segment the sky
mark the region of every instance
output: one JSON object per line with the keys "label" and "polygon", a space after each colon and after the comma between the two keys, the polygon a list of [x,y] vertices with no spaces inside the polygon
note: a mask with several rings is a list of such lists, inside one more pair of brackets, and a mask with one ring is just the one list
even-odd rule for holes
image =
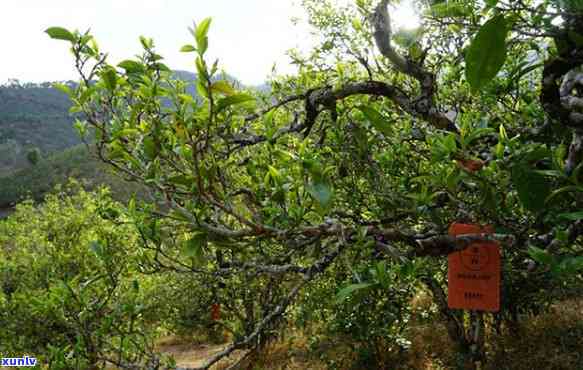
{"label": "sky", "polygon": [[[157,52],[166,58],[165,62],[170,68],[195,71],[192,54],[179,53],[180,46],[192,42],[188,29],[194,20],[199,21],[209,16],[213,18],[209,36],[209,59],[218,58],[223,69],[246,84],[261,84],[271,72],[274,62],[279,73],[292,73],[294,69],[285,53],[291,48],[298,47],[305,48],[312,44],[308,26],[294,26],[291,21],[291,17],[302,17],[303,13],[295,0],[69,0],[1,0],[0,5],[0,35],[2,55],[0,62],[0,84],[12,78],[25,82],[76,80],[77,76],[73,68],[73,61],[66,43],[50,39],[44,32],[48,27],[57,26],[84,31],[90,28],[101,49],[109,53],[111,63],[131,58],[140,52],[139,35],[154,38]],[[405,18],[413,16],[407,13]]]}

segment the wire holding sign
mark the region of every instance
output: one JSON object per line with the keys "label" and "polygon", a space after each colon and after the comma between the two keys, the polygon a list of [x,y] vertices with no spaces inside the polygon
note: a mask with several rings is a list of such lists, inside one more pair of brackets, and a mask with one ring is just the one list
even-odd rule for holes
{"label": "wire holding sign", "polygon": [[[448,307],[456,309],[465,309],[498,312],[500,305],[500,251],[498,243],[493,241],[485,241],[473,243],[462,251],[451,253],[448,257]],[[492,234],[494,230],[490,227],[481,227],[477,225],[453,223],[449,229],[449,235],[456,236],[471,234]]]}

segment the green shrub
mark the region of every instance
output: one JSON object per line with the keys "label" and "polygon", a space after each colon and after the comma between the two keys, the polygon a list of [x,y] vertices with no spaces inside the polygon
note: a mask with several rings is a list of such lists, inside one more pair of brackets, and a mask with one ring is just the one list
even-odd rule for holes
{"label": "green shrub", "polygon": [[38,206],[29,201],[18,205],[15,214],[0,224],[0,339],[3,356],[14,356],[24,353],[39,357],[39,361],[53,369],[103,368],[108,361],[125,364],[140,364],[155,369],[160,359],[152,352],[155,326],[147,325],[144,313],[150,309],[144,298],[154,286],[151,281],[139,275],[135,268],[136,232],[123,219],[116,203],[112,201],[107,191],[102,189],[92,193],[77,189],[72,185],[66,189],[47,196],[44,204]]}

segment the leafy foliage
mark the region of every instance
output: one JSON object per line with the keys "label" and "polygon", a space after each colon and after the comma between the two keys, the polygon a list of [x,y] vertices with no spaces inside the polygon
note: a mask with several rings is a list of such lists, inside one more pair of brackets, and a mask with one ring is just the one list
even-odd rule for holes
{"label": "leafy foliage", "polygon": [[[207,287],[194,311],[225,305],[225,321],[211,311],[210,320],[191,320],[195,326],[220,325],[233,334],[234,341],[202,367],[208,368],[237,349],[261,349],[289,313],[308,318],[306,307],[317,307],[329,332],[354,334],[356,338],[406,348],[400,334],[408,315],[407,302],[420,285],[432,292],[438,318],[446,322],[451,339],[458,344],[463,367],[486,358],[482,338],[486,330],[482,314],[449,311],[445,297],[445,256],[465,248],[482,234],[451,239],[446,231],[453,220],[493,226],[504,251],[501,312],[492,314],[493,327],[515,324],[522,314],[539,314],[555,297],[570,295],[581,282],[580,264],[582,224],[579,218],[583,140],[580,134],[580,47],[569,32],[580,28],[582,16],[570,7],[561,26],[553,25],[558,10],[548,1],[505,2],[497,1],[440,2],[427,9],[424,27],[407,40],[392,31],[387,1],[360,0],[339,10],[329,1],[304,0],[310,23],[320,31],[320,42],[310,54],[290,53],[300,73],[273,79],[269,98],[234,85],[220,76],[217,61],[208,61],[210,18],[191,28],[192,42],[181,49],[194,54],[197,98],[188,95],[184,84],[174,78],[150,39],[140,38],[144,53],[115,67],[87,33],[54,31],[52,37],[70,42],[76,63],[84,60],[80,83],[69,92],[76,111],[84,114],[84,126],[93,128],[99,157],[119,171],[151,189],[156,200],[128,204],[128,216],[140,232],[140,265],[151,273],[191,275],[194,292]],[[182,304],[177,317],[196,317]],[[362,362],[363,367],[382,364],[378,361]]]}
{"label": "leafy foliage", "polygon": [[120,218],[120,212],[104,190],[92,194],[77,190],[69,196],[64,191],[47,196],[42,206],[36,207],[31,202],[21,203],[12,217],[0,224],[0,336],[3,353],[28,353],[40,357],[39,361],[55,369],[104,367],[107,361],[118,363],[142,363],[151,368],[159,366],[159,360],[152,352],[153,327],[147,325],[145,312],[151,309],[144,298],[153,287],[153,281],[142,277],[138,278],[135,262],[136,254],[136,234]]}
{"label": "leafy foliage", "polygon": [[508,31],[507,21],[503,15],[498,15],[485,23],[472,41],[465,55],[466,67],[466,77],[473,90],[478,90],[486,83],[493,79],[502,67],[506,59],[506,38]]}
{"label": "leafy foliage", "polygon": [[72,126],[73,119],[68,113],[71,103],[65,94],[47,84],[27,84],[21,85],[20,83],[7,86],[0,86],[0,166],[1,176],[15,169],[25,167],[27,163],[27,152],[36,148],[42,153],[49,153],[62,150],[80,143],[80,139]]}

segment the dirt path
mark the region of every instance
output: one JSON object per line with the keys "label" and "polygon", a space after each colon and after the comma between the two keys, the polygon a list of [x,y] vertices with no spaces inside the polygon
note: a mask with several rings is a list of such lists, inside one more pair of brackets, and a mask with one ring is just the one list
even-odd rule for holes
{"label": "dirt path", "polygon": [[202,366],[208,358],[222,350],[226,347],[226,344],[217,345],[205,344],[194,346],[190,344],[167,344],[163,345],[160,345],[158,349],[163,353],[172,356],[175,360],[178,367],[184,367],[189,368]]}
{"label": "dirt path", "polygon": [[[195,368],[201,366],[214,355],[226,348],[230,343],[217,344],[201,343],[200,344],[186,343],[178,337],[170,336],[160,340],[157,346],[157,350],[164,354],[168,355],[174,358],[178,369],[183,368]],[[223,369],[241,359],[245,352],[241,350],[236,350],[227,358],[218,362],[213,369]]]}
{"label": "dirt path", "polygon": [[[247,352],[243,350],[237,350],[229,357],[220,361],[211,368],[214,370],[223,370],[228,368],[239,361],[243,360],[243,368],[248,369],[255,368],[259,368],[267,370],[279,370],[283,369],[294,370],[321,370],[329,368],[325,364],[313,359],[308,356],[310,350],[306,348],[306,343],[303,337],[293,344],[277,342],[272,345],[265,348],[263,353],[258,357],[251,359],[242,359]],[[185,343],[178,338],[170,336],[162,339],[157,346],[157,350],[174,358],[178,369],[192,368],[201,366],[211,357],[230,344],[202,344]],[[257,364],[249,366],[258,360]]]}

